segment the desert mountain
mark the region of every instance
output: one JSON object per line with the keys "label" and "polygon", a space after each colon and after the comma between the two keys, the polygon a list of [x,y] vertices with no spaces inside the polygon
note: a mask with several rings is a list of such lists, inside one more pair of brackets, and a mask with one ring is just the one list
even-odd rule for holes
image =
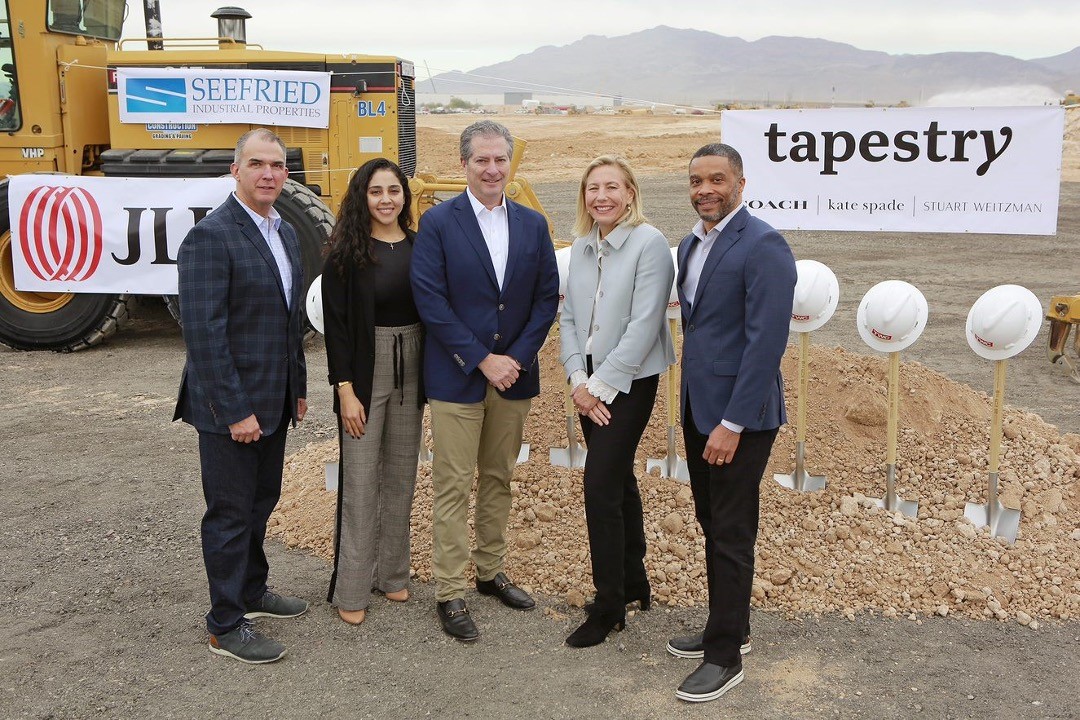
{"label": "desert mountain", "polygon": [[955,52],[926,55],[893,55],[820,39],[772,36],[752,42],[703,31],[662,26],[618,37],[588,36],[563,47],[546,46],[504,62],[463,73],[454,71],[417,84],[420,93],[471,95],[520,91],[548,94],[592,93],[663,102],[698,103],[721,101],[821,102],[890,104],[904,101],[919,104],[940,93],[970,91],[1009,86],[1042,86],[1058,94],[1080,85],[1080,48],[1058,56],[1029,61],[992,53]]}

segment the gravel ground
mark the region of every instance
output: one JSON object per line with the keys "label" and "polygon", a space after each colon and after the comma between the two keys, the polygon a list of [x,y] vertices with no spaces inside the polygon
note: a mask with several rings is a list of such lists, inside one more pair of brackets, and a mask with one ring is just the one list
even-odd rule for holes
{"label": "gravel ground", "polygon": [[[1080,624],[1043,623],[1037,631],[1010,623],[931,619],[915,622],[868,615],[787,617],[765,612],[754,613],[754,646],[742,687],[704,708],[676,702],[672,691],[695,663],[665,656],[667,637],[696,629],[704,619],[703,609],[657,609],[631,617],[627,630],[597,648],[571,651],[561,641],[583,616],[551,597],[539,597],[541,610],[518,614],[474,593],[468,600],[484,635],[473,647],[450,641],[437,627],[430,584],[414,585],[414,600],[401,606],[378,601],[362,628],[345,627],[323,600],[330,568],[315,556],[270,545],[273,585],[313,601],[311,613],[296,620],[258,622],[291,648],[284,662],[255,669],[209,655],[201,619],[207,603],[197,530],[202,507],[195,432],[170,420],[184,352],[180,335],[162,306],[148,302],[130,327],[106,346],[74,355],[0,351],[0,497],[2,501],[0,614],[0,718],[252,717],[372,717],[678,718],[702,716],[909,718],[1072,718],[1080,711],[1076,659],[1080,654]],[[840,276],[843,295],[837,317],[814,341],[862,351],[853,326],[854,309],[865,290],[881,279],[904,278],[922,288],[931,305],[927,334],[904,356],[986,391],[991,388],[992,367],[972,354],[961,336],[967,309],[983,290],[1002,281],[1023,283],[1043,298],[1080,289],[1076,258],[1062,253],[1080,244],[1080,184],[1065,184],[1058,237],[1031,237],[791,233],[796,255],[826,261]],[[1079,431],[1080,388],[1044,360],[1045,330],[1032,348],[1010,364],[1008,403],[1039,413],[1066,433]],[[290,452],[334,433],[322,347],[317,339],[309,349],[312,413],[289,442]],[[680,176],[644,183],[647,207],[657,226],[676,239],[691,222]],[[562,232],[569,226],[573,186],[563,183],[537,187]]]}

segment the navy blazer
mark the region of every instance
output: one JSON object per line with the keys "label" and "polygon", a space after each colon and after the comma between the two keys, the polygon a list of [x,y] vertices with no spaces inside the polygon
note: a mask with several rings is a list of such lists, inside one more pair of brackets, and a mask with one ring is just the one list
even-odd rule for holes
{"label": "navy blazer", "polygon": [[753,431],[779,428],[786,420],[780,363],[787,344],[796,275],[795,260],[784,238],[771,226],[750,214],[744,206],[733,216],[713,245],[701,272],[693,305],[689,304],[682,290],[688,254],[695,237],[692,233],[680,242],[677,255],[679,268],[677,283],[684,332],[681,393],[681,419],[685,427],[686,398],[690,398],[694,424],[700,433],[707,435],[724,419]]}
{"label": "navy blazer", "polygon": [[414,247],[411,269],[414,300],[426,330],[424,365],[425,390],[429,399],[460,403],[482,402],[489,382],[477,366],[490,353],[512,356],[522,367],[522,375],[502,396],[511,399],[527,399],[540,394],[538,353],[552,325],[558,306],[558,270],[546,220],[540,213],[506,199],[510,248],[501,292],[490,255],[468,197],[464,193],[423,213]]}
{"label": "navy blazer", "polygon": [[278,266],[261,231],[233,195],[192,228],[180,246],[177,257],[180,311],[187,357],[174,416],[206,432],[229,433],[228,426],[254,414],[264,434],[275,431],[287,406],[295,425],[297,399],[306,397],[306,363],[303,349],[302,308],[305,287],[298,240],[293,227],[282,221],[279,232],[292,269],[291,304],[287,304]]}

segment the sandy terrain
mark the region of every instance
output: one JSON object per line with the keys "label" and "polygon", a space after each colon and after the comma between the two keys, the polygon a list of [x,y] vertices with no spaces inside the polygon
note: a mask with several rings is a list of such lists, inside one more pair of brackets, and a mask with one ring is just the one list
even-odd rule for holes
{"label": "sandy terrain", "polygon": [[[702,716],[910,718],[925,717],[1076,718],[1080,640],[1077,622],[1042,614],[1033,599],[1037,630],[1013,612],[1006,621],[966,619],[962,604],[980,600],[947,591],[948,617],[882,618],[883,608],[789,613],[771,599],[753,613],[755,645],[743,687],[705,708],[680,705],[671,692],[694,665],[665,656],[666,638],[696,628],[705,618],[701,607],[661,606],[631,618],[627,630],[597,648],[574,652],[561,644],[582,617],[559,588],[541,593],[538,613],[513,613],[473,593],[469,603],[485,636],[472,648],[447,640],[436,624],[431,583],[414,582],[415,600],[400,606],[376,601],[363,628],[346,628],[324,601],[329,565],[315,554],[270,543],[273,585],[311,600],[313,610],[302,619],[259,623],[290,646],[289,657],[272,667],[248,668],[209,655],[203,631],[206,591],[198,539],[202,506],[195,432],[170,420],[183,356],[181,336],[162,305],[151,302],[106,346],[73,355],[0,351],[0,485],[2,573],[0,589],[0,718],[360,717],[689,718]],[[869,356],[854,330],[854,311],[862,294],[881,278],[903,278],[921,287],[932,307],[928,330],[903,359],[920,363],[919,378],[941,375],[974,387],[973,404],[941,409],[943,418],[983,402],[992,382],[992,365],[973,356],[961,335],[966,310],[984,289],[1006,281],[1027,285],[1041,297],[1080,290],[1080,182],[1063,184],[1057,237],[791,233],[795,253],[833,266],[841,280],[842,300],[834,320],[813,338],[819,354],[837,346]],[[674,240],[693,222],[680,173],[688,153],[717,134],[709,118],[508,118],[512,131],[532,141],[523,168],[564,237],[569,229],[578,170],[594,153],[623,152],[642,171],[647,213]],[[1031,348],[1009,364],[1007,399],[1020,423],[1028,410],[1057,427],[1029,433],[1031,441],[1080,431],[1080,388],[1044,359],[1045,329]],[[309,345],[311,414],[288,441],[291,454],[333,439],[335,431],[323,349],[318,338]],[[445,172],[454,169],[456,133],[471,117],[423,117],[421,164]],[[1032,486],[1033,515],[1025,515],[1021,531],[1049,530],[1049,514],[1066,534],[1059,544],[1075,554],[1076,480],[1062,487],[1063,509],[1047,514],[1049,499]],[[869,473],[835,464],[836,494],[810,512],[831,526],[845,468],[865,495],[877,490],[880,445],[865,444]],[[561,414],[551,410],[529,424],[540,453],[560,439]],[[929,478],[917,490],[923,508],[951,503]],[[1056,551],[1040,546],[1045,569],[1019,562],[1017,570],[1046,577]],[[1019,483],[1041,481],[1018,453],[1013,470]],[[1058,572],[1061,591],[1075,593],[1075,563]],[[856,552],[877,556],[878,536],[869,530]],[[985,427],[985,415],[972,408],[968,443]],[[766,548],[775,556],[809,560],[789,545]],[[872,381],[879,358],[853,361]],[[1067,174],[1077,169],[1075,140],[1067,141]],[[956,496],[975,494],[979,479],[967,479]],[[816,406],[818,428],[828,424],[825,399]],[[1000,571],[989,552],[975,560],[991,571]],[[900,447],[901,459],[919,458],[913,445]],[[909,413],[924,407],[905,395]],[[996,546],[978,539],[968,551]],[[923,524],[905,533],[931,534]],[[907,415],[914,429],[925,419]],[[800,526],[790,536],[816,532]]]}

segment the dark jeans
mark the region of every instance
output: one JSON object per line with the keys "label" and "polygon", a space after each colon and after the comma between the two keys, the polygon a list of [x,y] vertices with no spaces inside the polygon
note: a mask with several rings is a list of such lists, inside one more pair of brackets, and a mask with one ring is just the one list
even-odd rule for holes
{"label": "dark jeans", "polygon": [[198,432],[203,490],[207,508],[201,523],[202,548],[209,585],[211,608],[206,617],[208,632],[217,635],[228,632],[240,624],[248,607],[265,593],[269,567],[263,548],[267,521],[279,498],[289,415],[285,414],[280,425],[272,434],[263,436],[256,442],[246,444],[234,441],[229,434]]}
{"label": "dark jeans", "polygon": [[732,462],[719,466],[710,465],[702,458],[708,437],[698,432],[693,423],[688,396],[683,431],[696,515],[705,537],[707,575],[709,594],[709,615],[704,634],[704,661],[728,667],[741,663],[739,648],[749,631],[749,609],[754,571],[754,548],[758,528],[760,483],[778,430],[743,431]]}
{"label": "dark jeans", "polygon": [[644,564],[646,549],[642,504],[634,471],[634,461],[637,448],[652,411],[658,386],[658,375],[634,380],[629,393],[620,393],[608,407],[611,413],[609,425],[595,425],[587,416],[579,416],[588,451],[584,471],[584,497],[594,585],[596,589],[595,607],[599,612],[623,614],[627,597],[639,598],[649,595],[649,583]]}

